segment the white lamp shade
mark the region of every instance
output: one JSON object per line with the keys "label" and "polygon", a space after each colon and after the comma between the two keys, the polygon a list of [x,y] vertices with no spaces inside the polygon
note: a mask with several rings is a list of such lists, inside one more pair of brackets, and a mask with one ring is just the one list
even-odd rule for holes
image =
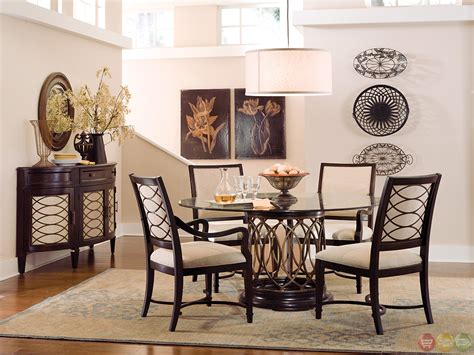
{"label": "white lamp shade", "polygon": [[328,51],[320,49],[298,48],[283,48],[281,49],[270,49],[250,51],[246,52],[246,95],[253,96],[280,96],[303,95],[330,95],[332,92],[332,66],[331,55]]}

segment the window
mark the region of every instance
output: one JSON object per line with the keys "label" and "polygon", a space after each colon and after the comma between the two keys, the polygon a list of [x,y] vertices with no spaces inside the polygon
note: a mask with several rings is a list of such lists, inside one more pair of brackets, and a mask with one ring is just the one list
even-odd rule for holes
{"label": "window", "polygon": [[124,35],[132,38],[134,48],[168,47],[173,46],[174,22],[174,14],[172,9],[161,9],[160,10],[138,11],[128,12],[124,17],[123,23]]}
{"label": "window", "polygon": [[27,0],[28,3],[34,4],[47,9],[51,9],[51,0]]}
{"label": "window", "polygon": [[284,38],[285,28],[280,19],[281,15],[280,7],[276,4],[263,4],[259,5],[244,7],[222,7],[220,10],[221,38],[220,43],[223,45],[246,44],[257,44],[264,43],[268,44],[281,42]]}
{"label": "window", "polygon": [[73,14],[74,18],[92,25],[95,25],[96,21],[95,0],[74,0],[74,7]]}
{"label": "window", "polygon": [[453,5],[460,4],[462,0],[366,0],[366,5],[371,6],[410,6],[431,5]]}
{"label": "window", "polygon": [[74,0],[73,17],[81,21],[104,28],[105,28],[105,0]]}

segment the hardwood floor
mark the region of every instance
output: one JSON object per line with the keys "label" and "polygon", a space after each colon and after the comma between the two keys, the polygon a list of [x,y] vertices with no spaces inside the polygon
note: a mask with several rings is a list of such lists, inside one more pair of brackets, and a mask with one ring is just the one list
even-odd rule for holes
{"label": "hardwood floor", "polygon": [[[144,269],[145,265],[143,239],[138,237],[124,237],[117,240],[115,256],[111,256],[108,243],[96,246],[93,251],[84,251],[80,253],[78,270],[71,269],[70,258],[66,258],[24,274],[0,282],[0,320],[26,309],[79,283],[110,268]],[[305,354],[305,352],[241,349],[231,349],[179,346],[163,346],[71,341],[0,338],[0,353],[44,353],[97,354],[159,354],[200,355],[207,354],[211,355],[222,354],[266,355]],[[474,277],[474,272],[473,264],[431,263],[429,272],[433,275],[455,277]]]}

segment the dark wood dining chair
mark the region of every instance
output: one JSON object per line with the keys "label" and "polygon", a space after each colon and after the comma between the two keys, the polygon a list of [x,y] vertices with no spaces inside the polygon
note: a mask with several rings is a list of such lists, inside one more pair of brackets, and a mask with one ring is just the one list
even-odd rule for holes
{"label": "dark wood dining chair", "polygon": [[[377,334],[383,334],[383,329],[381,321],[381,313],[390,308],[395,309],[406,309],[423,308],[427,322],[432,325],[433,319],[430,304],[428,284],[428,264],[430,233],[435,202],[441,178],[440,174],[411,177],[389,177],[386,181],[377,215],[372,243],[360,243],[330,248],[316,253],[316,319],[320,319],[322,315],[324,278],[326,268],[358,276],[370,278],[370,295],[365,302],[359,301],[328,301],[323,304],[352,304],[369,305],[372,309],[372,314]],[[404,275],[418,272],[421,291],[422,305],[401,306],[387,305],[379,305],[379,278]],[[418,253],[408,249],[412,248],[420,248]]]}
{"label": "dark wood dining chair", "polygon": [[[141,315],[146,318],[150,303],[167,304],[173,304],[172,316],[169,327],[169,331],[175,331],[181,309],[194,304],[221,304],[234,305],[246,308],[247,323],[252,323],[253,319],[252,291],[252,270],[251,257],[248,245],[248,230],[244,228],[235,228],[214,233],[208,233],[208,221],[200,219],[186,223],[173,214],[172,208],[163,181],[161,177],[139,177],[132,174],[130,176],[140,213],[145,240],[146,258],[146,291]],[[212,300],[212,273],[239,271],[243,271],[246,303]],[[174,302],[160,301],[152,299],[155,270],[174,276]],[[205,274],[205,297],[191,302],[182,302],[184,276]],[[210,238],[224,238],[237,233],[241,234],[240,245],[240,250],[229,246],[210,242]],[[185,243],[180,242],[178,228],[194,236],[196,241]]]}
{"label": "dark wood dining chair", "polygon": [[[321,163],[320,170],[318,188],[319,193],[325,193],[329,194],[334,193],[341,194],[345,193],[349,194],[360,193],[374,196],[375,191],[376,164],[325,163]],[[348,210],[346,211],[331,211],[325,212],[325,218],[324,229],[326,245],[337,246],[357,243],[370,240],[373,233],[373,210]],[[356,276],[356,290],[358,294],[362,294],[362,286],[361,277]],[[338,276],[354,279],[354,277],[338,273]],[[351,226],[346,223],[347,220],[356,222]]]}
{"label": "dark wood dining chair", "polygon": [[[235,176],[244,175],[243,165],[239,163],[233,164],[192,165],[188,165],[191,191],[191,197],[204,197],[213,200],[215,190],[221,178],[219,169],[223,168],[228,169],[229,175],[231,179]],[[235,221],[230,225],[233,227],[238,226],[242,227],[244,220],[243,214],[238,215],[234,213],[225,212],[207,211],[197,209],[193,209],[193,219],[201,218],[206,219],[209,223],[209,232],[218,232],[229,227],[229,224],[219,224],[219,222]],[[209,241],[230,246],[237,246],[241,244],[242,234],[236,233],[223,238],[215,239],[211,238]],[[214,292],[219,293],[219,279],[228,277],[233,275],[220,276],[217,272],[214,276]],[[197,282],[197,275],[192,279]]]}

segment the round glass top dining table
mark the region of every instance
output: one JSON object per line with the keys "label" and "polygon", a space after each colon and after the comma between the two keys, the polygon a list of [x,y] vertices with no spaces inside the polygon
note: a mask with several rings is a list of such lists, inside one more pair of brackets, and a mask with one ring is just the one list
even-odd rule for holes
{"label": "round glass top dining table", "polygon": [[286,214],[310,212],[329,212],[349,210],[370,209],[378,204],[379,198],[367,194],[357,193],[342,192],[340,193],[311,193],[299,194],[295,196],[296,201],[286,205],[279,202],[274,202],[270,199],[278,195],[275,193],[266,193],[258,194],[257,198],[269,198],[272,205],[270,208],[253,207],[252,203],[218,204],[209,198],[201,197],[187,198],[179,201],[179,205],[183,207],[206,210],[241,212],[259,211],[263,212],[266,211],[284,216]]}
{"label": "round glass top dining table", "polygon": [[[238,212],[244,213],[249,232],[249,248],[252,254],[253,280],[253,300],[254,306],[281,311],[297,311],[311,309],[315,304],[315,264],[314,253],[325,248],[325,213],[333,216],[339,211],[371,210],[379,203],[379,198],[361,193],[342,192],[336,193],[309,193],[292,196],[284,201],[279,200],[276,193],[259,194],[257,198],[267,198],[271,200],[271,205],[267,203],[267,207],[254,207],[252,203],[218,204],[209,198],[190,198],[179,200],[179,206],[203,210]],[[333,296],[329,293],[325,293],[327,300]],[[245,295],[241,294],[241,300],[245,301]]]}

